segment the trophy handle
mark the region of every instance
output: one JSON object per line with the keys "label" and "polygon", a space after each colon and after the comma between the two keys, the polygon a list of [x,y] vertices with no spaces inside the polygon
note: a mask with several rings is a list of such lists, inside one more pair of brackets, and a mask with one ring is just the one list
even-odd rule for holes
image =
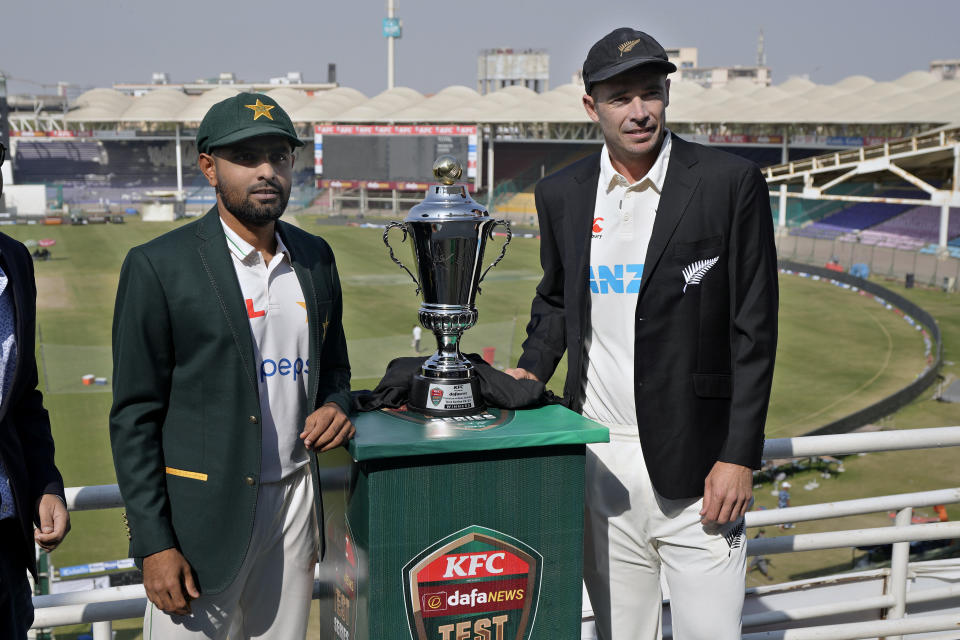
{"label": "trophy handle", "polygon": [[392,261],[399,266],[404,269],[413,280],[417,287],[415,295],[419,295],[421,291],[421,286],[418,280],[402,262],[396,257],[388,239],[389,231],[394,228],[400,228],[403,232],[403,236],[401,242],[405,241],[407,237],[407,230],[405,224],[395,221],[391,221],[386,224],[383,236],[383,240],[389,251],[389,255]]}
{"label": "trophy handle", "polygon": [[479,285],[483,280],[488,272],[493,268],[504,258],[507,247],[511,241],[512,235],[509,221],[502,219],[496,219],[488,230],[489,237],[492,239],[493,235],[493,230],[496,226],[501,225],[505,228],[506,234],[506,240],[502,246],[500,253],[496,260],[485,269],[478,282],[477,293],[481,292]]}

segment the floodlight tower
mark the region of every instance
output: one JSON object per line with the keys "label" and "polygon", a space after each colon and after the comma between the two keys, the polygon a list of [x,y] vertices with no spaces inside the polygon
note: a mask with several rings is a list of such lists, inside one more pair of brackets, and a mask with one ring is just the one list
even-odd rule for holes
{"label": "floodlight tower", "polygon": [[394,52],[395,40],[400,38],[402,34],[402,21],[397,18],[395,14],[395,8],[396,0],[387,0],[387,17],[383,19],[383,34],[387,41],[388,46],[387,51],[387,88],[390,89],[394,88],[395,82],[395,56]]}

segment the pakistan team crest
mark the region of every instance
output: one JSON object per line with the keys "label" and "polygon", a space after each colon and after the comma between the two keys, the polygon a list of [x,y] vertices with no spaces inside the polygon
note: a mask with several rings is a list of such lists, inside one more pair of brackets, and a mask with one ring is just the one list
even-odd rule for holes
{"label": "pakistan team crest", "polygon": [[412,640],[438,640],[470,637],[486,640],[528,640],[534,624],[539,599],[543,558],[539,552],[516,538],[488,528],[473,525],[445,537],[422,551],[404,566],[402,573],[406,612]]}

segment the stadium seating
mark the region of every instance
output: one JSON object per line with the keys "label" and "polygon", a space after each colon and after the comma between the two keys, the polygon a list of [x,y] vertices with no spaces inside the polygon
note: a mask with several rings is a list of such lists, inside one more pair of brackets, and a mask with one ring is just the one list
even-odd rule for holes
{"label": "stadium seating", "polygon": [[[853,204],[802,227],[791,229],[791,235],[839,240],[877,246],[914,250],[921,248],[929,240],[919,229],[909,233],[904,231],[918,225],[926,229],[928,213],[915,214],[916,222],[913,214],[907,212],[928,208],[897,204],[866,202]],[[917,198],[922,197],[918,191],[899,190],[884,192],[878,195],[894,198]],[[902,222],[894,222],[901,218],[907,218]]]}
{"label": "stadium seating", "polygon": [[[790,232],[799,235],[806,235],[806,232],[795,229],[809,223],[823,220],[847,207],[851,206],[849,202],[826,200],[812,200],[796,198],[788,198],[787,202],[786,221],[788,227],[796,230]],[[840,184],[830,192],[839,195],[870,195],[873,191],[872,185],[862,183]],[[775,221],[778,217],[779,196],[774,190],[771,194],[771,208]],[[829,231],[821,229],[808,232],[815,237],[822,237],[829,235]]]}
{"label": "stadium seating", "polygon": [[[939,245],[935,243],[930,243],[918,251],[923,254],[934,255],[939,254]],[[950,257],[960,259],[960,244],[955,245],[951,243],[947,247],[948,254]]]}
{"label": "stadium seating", "polygon": [[[16,148],[15,177],[19,184],[46,184],[48,201],[60,201],[73,205],[91,205],[130,204],[141,200],[150,191],[173,191],[177,189],[176,166],[176,146],[168,141],[142,140],[54,140],[43,141],[19,140]],[[196,153],[192,140],[185,140],[182,145],[183,159],[183,183],[189,202],[214,202],[213,192],[197,168]],[[315,195],[312,155],[306,154],[295,166],[293,203],[308,199]]]}
{"label": "stadium seating", "polygon": [[859,231],[852,233],[845,233],[838,238],[842,241],[851,242],[857,242],[866,245],[895,248],[909,250],[918,250],[926,244],[926,240],[900,234],[868,229],[869,230]]}
{"label": "stadium seating", "polygon": [[[910,210],[903,214],[888,220],[873,228],[872,231],[879,231],[917,238],[926,242],[936,242],[939,238],[940,217],[941,213],[939,207],[921,206]],[[960,216],[952,214],[948,231],[948,238],[960,236]]]}
{"label": "stadium seating", "polygon": [[790,234],[799,236],[817,238],[834,239],[849,232],[849,229],[819,222],[815,222],[801,227],[796,227],[790,230]]}
{"label": "stadium seating", "polygon": [[[823,219],[819,220],[819,222],[851,231],[869,229],[883,222],[901,214],[913,207],[908,205],[867,202],[857,203]],[[902,197],[918,197],[918,191],[889,191],[877,195],[883,197],[897,198]]]}
{"label": "stadium seating", "polygon": [[496,211],[499,213],[536,213],[536,208],[534,200],[534,195],[531,193],[521,192],[513,195],[507,199],[501,204],[496,204]]}

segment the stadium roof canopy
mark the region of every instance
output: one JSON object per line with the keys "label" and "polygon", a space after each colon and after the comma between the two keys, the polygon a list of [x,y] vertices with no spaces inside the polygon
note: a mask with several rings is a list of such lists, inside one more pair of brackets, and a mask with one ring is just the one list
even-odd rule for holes
{"label": "stadium roof canopy", "polygon": [[[721,88],[708,89],[691,82],[673,82],[668,117],[672,123],[707,124],[755,123],[862,124],[912,123],[931,126],[954,122],[960,113],[960,80],[942,80],[928,72],[914,71],[891,82],[876,82],[864,76],[852,76],[831,85],[818,85],[805,79],[792,78],[778,85],[763,88],[745,79],[736,79]],[[451,86],[429,97],[404,86],[369,97],[348,87],[308,94],[287,86],[267,92],[299,123],[329,122],[334,123],[584,123],[588,121],[581,104],[582,86],[570,83],[540,95],[517,85],[484,96],[465,86]],[[197,123],[212,104],[237,92],[226,84],[199,96],[188,96],[173,90],[159,90],[134,98],[111,89],[95,89],[82,94],[63,119],[68,123],[146,122]]]}

